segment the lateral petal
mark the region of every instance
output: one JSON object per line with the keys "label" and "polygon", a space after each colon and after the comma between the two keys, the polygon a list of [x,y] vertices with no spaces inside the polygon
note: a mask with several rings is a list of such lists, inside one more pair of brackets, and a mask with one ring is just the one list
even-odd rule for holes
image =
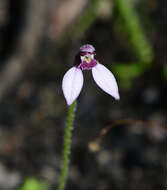
{"label": "lateral petal", "polygon": [[65,74],[63,78],[62,84],[62,88],[64,96],[68,105],[70,106],[79,95],[81,91],[83,84],[83,75],[81,69],[80,69],[76,67],[72,67],[72,68],[68,70]]}
{"label": "lateral petal", "polygon": [[92,74],[95,81],[98,86],[104,91],[112,96],[117,100],[119,100],[120,99],[117,83],[115,78],[111,71],[108,69],[103,65],[99,63],[94,67],[92,69]]}

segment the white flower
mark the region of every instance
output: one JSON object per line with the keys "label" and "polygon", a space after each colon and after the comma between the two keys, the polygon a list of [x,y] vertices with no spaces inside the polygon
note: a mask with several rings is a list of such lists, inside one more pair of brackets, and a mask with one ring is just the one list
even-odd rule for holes
{"label": "white flower", "polygon": [[111,71],[94,59],[95,52],[95,48],[91,45],[85,45],[80,48],[80,52],[77,55],[75,61],[75,66],[68,70],[65,74],[63,78],[62,85],[63,92],[67,103],[70,106],[79,95],[82,89],[83,83],[83,75],[82,70],[92,70],[92,73],[94,80],[99,87],[104,91],[115,98],[117,100],[121,99],[120,98],[117,83],[115,78]]}

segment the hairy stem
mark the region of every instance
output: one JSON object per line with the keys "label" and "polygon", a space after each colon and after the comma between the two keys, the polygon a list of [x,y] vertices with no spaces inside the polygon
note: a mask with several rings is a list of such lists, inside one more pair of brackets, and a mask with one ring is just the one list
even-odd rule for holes
{"label": "hairy stem", "polygon": [[62,159],[62,163],[61,174],[59,183],[58,188],[58,190],[64,190],[66,184],[68,172],[69,163],[70,159],[69,157],[71,145],[72,131],[74,118],[75,114],[76,106],[76,100],[69,108],[67,120],[67,123],[65,131],[64,141],[63,154]]}

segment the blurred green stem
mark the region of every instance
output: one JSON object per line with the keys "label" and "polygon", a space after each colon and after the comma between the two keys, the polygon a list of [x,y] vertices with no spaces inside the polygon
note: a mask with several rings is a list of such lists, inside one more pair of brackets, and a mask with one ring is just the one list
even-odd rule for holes
{"label": "blurred green stem", "polygon": [[63,44],[68,42],[68,41],[72,39],[72,40],[76,40],[82,37],[86,31],[90,28],[95,21],[97,17],[98,16],[97,11],[99,4],[99,0],[90,0],[92,1],[87,1],[89,2],[87,7],[81,15],[77,20],[65,34],[64,38],[60,38],[62,39],[58,40],[58,43],[63,45]]}
{"label": "blurred green stem", "polygon": [[115,5],[115,8],[117,12],[119,21],[120,22],[120,26],[126,34],[128,36],[129,40],[131,43],[132,48],[135,52],[139,62],[145,63],[145,66],[148,65],[146,66],[150,65],[153,60],[154,54],[153,55],[153,50],[151,44],[147,38],[146,36],[138,15],[137,12],[132,4],[133,3],[129,0],[116,0],[114,1]]}
{"label": "blurred green stem", "polygon": [[91,0],[91,2],[90,0],[87,8],[82,15],[75,24],[72,29],[71,32],[72,37],[76,39],[80,38],[90,27],[95,21],[97,17],[97,11],[99,3],[99,0]]}
{"label": "blurred green stem", "polygon": [[69,158],[71,146],[71,141],[72,133],[73,123],[75,115],[76,105],[76,100],[69,108],[68,113],[66,129],[65,128],[64,145],[63,150],[62,163],[61,174],[59,183],[58,188],[58,190],[64,190],[66,184],[68,172],[69,163],[70,159]]}

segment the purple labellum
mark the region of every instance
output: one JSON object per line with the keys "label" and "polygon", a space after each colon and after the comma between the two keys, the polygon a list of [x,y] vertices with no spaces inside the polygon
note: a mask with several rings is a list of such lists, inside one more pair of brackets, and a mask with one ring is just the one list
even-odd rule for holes
{"label": "purple labellum", "polygon": [[94,59],[91,59],[90,62],[88,62],[84,60],[82,62],[79,66],[79,68],[81,68],[83,70],[89,70],[96,66],[98,62]]}

